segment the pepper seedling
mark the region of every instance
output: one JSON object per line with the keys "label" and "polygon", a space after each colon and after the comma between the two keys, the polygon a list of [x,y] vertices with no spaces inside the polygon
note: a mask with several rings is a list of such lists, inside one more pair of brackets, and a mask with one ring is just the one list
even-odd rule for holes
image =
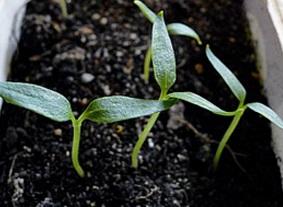
{"label": "pepper seedling", "polygon": [[216,170],[218,166],[221,155],[225,146],[238,124],[242,116],[247,108],[248,108],[256,112],[265,117],[273,123],[279,127],[283,129],[283,121],[272,109],[265,105],[257,102],[245,104],[246,92],[245,88],[231,71],[218,59],[210,49],[209,44],[206,47],[206,54],[210,62],[226,83],[231,90],[234,95],[239,101],[238,107],[235,111],[233,119],[230,125],[222,138],[215,155],[213,163],[213,169]]}
{"label": "pepper seedling", "polygon": [[[219,115],[233,116],[237,112],[228,112],[221,109],[202,97],[194,93],[190,92],[175,92],[167,94],[172,85],[175,83],[176,77],[176,64],[175,59],[174,52],[167,28],[164,19],[162,10],[156,17],[154,21],[152,32],[152,56],[154,76],[161,90],[159,100],[163,101],[166,100],[175,99],[176,101],[180,99],[198,106]],[[132,166],[136,168],[138,165],[138,155],[143,144],[148,134],[154,125],[159,116],[160,112],[157,112],[151,116],[148,122],[140,136],[134,148],[132,155]]]}
{"label": "pepper seedling", "polygon": [[[191,92],[174,92],[167,94],[168,91],[175,82],[176,78],[176,66],[173,48],[166,25],[164,21],[163,12],[160,12],[155,18],[153,25],[152,38],[152,46],[151,46],[154,76],[161,90],[159,100],[166,100],[171,99],[182,100],[200,107],[218,115],[225,116],[232,116],[233,118],[232,122],[223,137],[220,143],[213,161],[213,169],[216,170],[222,153],[225,146],[240,120],[245,110],[248,108],[262,115],[281,128],[283,128],[283,122],[279,116],[271,109],[263,104],[258,102],[245,104],[246,91],[236,77],[212,52],[208,45],[206,48],[206,54],[209,60],[217,71],[228,85],[239,101],[239,107],[234,111],[226,111],[221,109],[217,106],[200,96]],[[159,112],[152,115],[137,142],[132,155],[132,167],[138,167],[138,154],[146,138],[156,121],[160,113]],[[153,12],[146,12],[147,18],[154,19]]]}
{"label": "pepper seedling", "polygon": [[173,100],[147,100],[127,97],[125,96],[112,96],[100,98],[93,100],[82,114],[76,119],[72,111],[70,103],[64,96],[56,92],[43,87],[28,83],[10,82],[0,82],[0,96],[7,101],[7,102],[32,111],[58,122],[72,121],[73,130],[72,159],[73,165],[78,174],[82,177],[84,177],[84,172],[80,165],[78,160],[81,129],[82,122],[85,120],[89,120],[93,122],[102,123],[111,123],[148,115],[168,109],[177,101]]}
{"label": "pepper seedling", "polygon": [[[166,26],[169,34],[172,35],[178,35],[190,37],[196,40],[199,45],[203,44],[199,36],[193,29],[186,25],[182,23],[171,23]],[[142,2],[138,0],[135,0],[134,2],[149,21],[153,24],[156,18],[156,14],[151,10]],[[147,50],[144,62],[144,79],[147,84],[149,80],[150,66],[152,59],[152,46],[149,46],[149,49]]]}

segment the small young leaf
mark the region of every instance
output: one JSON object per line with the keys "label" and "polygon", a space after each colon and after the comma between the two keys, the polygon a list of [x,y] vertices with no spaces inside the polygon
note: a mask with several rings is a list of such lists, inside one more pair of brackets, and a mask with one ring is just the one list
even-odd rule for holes
{"label": "small young leaf", "polygon": [[212,103],[200,96],[194,93],[190,92],[175,92],[173,93],[167,94],[167,97],[172,98],[179,99],[190,103],[198,106],[216,114],[224,116],[232,116],[237,112],[228,112],[221,109]]}
{"label": "small young leaf", "polygon": [[156,16],[156,14],[152,11],[142,2],[138,0],[135,0],[134,3],[135,4],[138,6],[147,19],[152,23],[154,23]]}
{"label": "small young leaf", "polygon": [[10,103],[24,108],[35,112],[56,121],[61,122],[71,120],[73,116],[72,110],[69,101],[65,97],[58,93],[54,91],[33,84],[13,82],[0,82],[0,96],[8,102]]}
{"label": "small young leaf", "polygon": [[283,128],[283,121],[272,109],[261,103],[255,102],[256,103],[251,103],[247,104],[248,108],[249,108],[254,111],[260,114],[265,117],[278,126],[278,127]]}
{"label": "small young leaf", "polygon": [[157,82],[161,89],[165,91],[169,89],[174,83],[176,79],[176,65],[174,53],[170,38],[165,24],[163,16],[163,12],[160,12],[155,20],[153,27],[152,36],[152,58],[155,78]]}
{"label": "small young leaf", "polygon": [[100,123],[111,123],[115,122],[134,118],[148,115],[165,110],[169,108],[176,103],[176,100],[159,101],[157,100],[149,100],[139,99],[122,96],[111,96],[109,97],[105,97],[97,99],[91,102],[85,111],[81,116],[79,120],[87,119],[92,121]]}
{"label": "small young leaf", "polygon": [[229,87],[238,100],[243,103],[245,99],[246,95],[246,90],[236,77],[220,60],[213,54],[208,45],[207,44],[206,50],[206,54],[209,60],[216,70],[221,76]]}
{"label": "small young leaf", "polygon": [[192,29],[186,25],[181,23],[172,23],[167,25],[167,29],[170,35],[180,35],[190,37],[196,40],[200,46],[202,43],[202,42],[198,34]]}

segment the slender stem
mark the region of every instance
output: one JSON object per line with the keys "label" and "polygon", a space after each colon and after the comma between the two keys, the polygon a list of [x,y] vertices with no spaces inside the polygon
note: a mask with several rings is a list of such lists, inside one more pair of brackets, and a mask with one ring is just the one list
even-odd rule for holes
{"label": "slender stem", "polygon": [[68,15],[67,7],[66,2],[66,0],[59,0],[59,2],[61,9],[62,14],[65,19]]}
{"label": "slender stem", "polygon": [[231,136],[238,124],[244,112],[245,108],[243,106],[243,108],[239,110],[239,111],[234,117],[231,123],[225,133],[217,149],[217,151],[214,157],[213,166],[213,170],[216,171],[218,167],[219,161],[224,148],[225,147],[227,142]]}
{"label": "slender stem", "polygon": [[[142,133],[139,137],[137,142],[134,148],[132,155],[132,166],[135,168],[139,167],[138,166],[138,155],[140,150],[148,135],[155,123],[160,114],[160,112],[156,112],[158,113],[153,114],[150,118],[147,124]],[[161,94],[160,95],[159,100],[163,100],[166,95],[168,90],[161,90]]]}
{"label": "slender stem", "polygon": [[160,113],[161,112],[156,112],[158,113],[153,114],[150,118],[147,124],[142,133],[138,139],[138,140],[134,148],[132,155],[132,165],[135,169],[136,168],[138,167],[138,155],[141,148],[143,144],[146,139],[148,134],[154,125]]}
{"label": "slender stem", "polygon": [[78,174],[82,177],[84,177],[84,173],[85,174],[79,163],[78,157],[79,151],[80,137],[81,131],[81,127],[82,121],[78,120],[73,120],[73,136],[72,153],[72,159],[73,165]]}
{"label": "slender stem", "polygon": [[149,81],[150,66],[152,54],[151,49],[151,45],[150,48],[147,50],[144,63],[144,79],[147,84]]}

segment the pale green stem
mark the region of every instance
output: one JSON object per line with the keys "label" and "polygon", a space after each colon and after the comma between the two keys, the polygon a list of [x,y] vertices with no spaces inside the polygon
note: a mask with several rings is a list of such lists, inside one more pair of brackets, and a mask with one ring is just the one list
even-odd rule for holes
{"label": "pale green stem", "polygon": [[224,148],[225,148],[226,144],[237,126],[244,112],[245,108],[244,106],[243,108],[239,109],[239,111],[234,117],[232,121],[224,135],[217,149],[217,151],[214,157],[213,166],[213,170],[216,171],[218,167],[219,161]]}
{"label": "pale green stem", "polygon": [[66,0],[59,0],[60,7],[62,12],[63,17],[66,18],[68,15],[67,7],[66,2]]}
{"label": "pale green stem", "polygon": [[78,174],[82,177],[84,177],[84,173],[85,174],[79,163],[78,157],[79,153],[80,136],[81,132],[81,127],[82,121],[78,120],[73,120],[73,136],[72,153],[72,159],[73,165]]}
{"label": "pale green stem", "polygon": [[136,168],[138,167],[138,155],[141,148],[143,144],[146,139],[148,134],[154,125],[160,113],[161,112],[156,112],[158,113],[153,114],[150,118],[147,124],[142,133],[138,139],[138,140],[134,148],[132,155],[132,165],[135,169]]}
{"label": "pale green stem", "polygon": [[151,45],[150,48],[147,50],[144,63],[144,79],[147,84],[149,81],[150,66],[152,53],[151,50]]}
{"label": "pale green stem", "polygon": [[[132,166],[135,168],[139,167],[138,166],[138,155],[142,146],[146,139],[148,135],[155,123],[160,114],[160,112],[156,112],[158,113],[153,114],[150,118],[147,124],[142,133],[139,137],[137,142],[134,148],[132,155]],[[168,90],[162,90],[160,95],[159,100],[162,100],[166,95]]]}

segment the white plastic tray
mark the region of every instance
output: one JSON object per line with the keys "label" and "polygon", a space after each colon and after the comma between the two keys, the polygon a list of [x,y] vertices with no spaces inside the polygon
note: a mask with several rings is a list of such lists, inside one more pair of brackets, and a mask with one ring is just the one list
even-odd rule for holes
{"label": "white plastic tray", "polygon": [[[6,80],[8,73],[10,69],[10,62],[13,54],[16,48],[20,35],[20,27],[21,23],[25,10],[26,0],[0,0],[0,27],[1,25],[0,34],[0,81]],[[0,100],[0,110],[2,105],[2,100]]]}
{"label": "white plastic tray", "polygon": [[[283,0],[245,0],[246,12],[249,19],[250,25],[255,43],[256,43],[259,60],[259,64],[261,67],[262,76],[264,80],[264,85],[270,106],[278,113],[281,118],[283,117]],[[272,124],[272,143],[280,169],[282,179],[283,177],[283,130]]]}

